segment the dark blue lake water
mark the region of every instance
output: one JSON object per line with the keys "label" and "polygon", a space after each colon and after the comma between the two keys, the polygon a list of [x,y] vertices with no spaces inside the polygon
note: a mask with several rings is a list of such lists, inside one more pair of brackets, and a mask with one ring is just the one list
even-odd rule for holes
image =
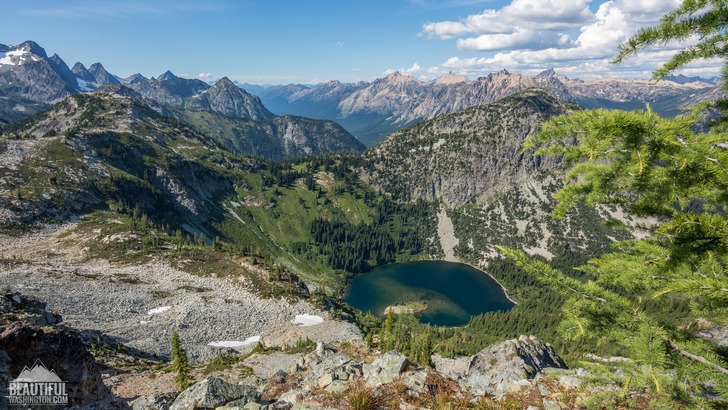
{"label": "dark blue lake water", "polygon": [[423,302],[427,305],[426,309],[417,314],[422,322],[443,326],[464,326],[472,316],[491,311],[507,310],[515,306],[506,296],[500,285],[487,274],[468,265],[442,261],[418,261],[412,262],[384,265],[351,279],[344,301],[363,311],[383,316],[387,306],[404,304],[412,302]]}

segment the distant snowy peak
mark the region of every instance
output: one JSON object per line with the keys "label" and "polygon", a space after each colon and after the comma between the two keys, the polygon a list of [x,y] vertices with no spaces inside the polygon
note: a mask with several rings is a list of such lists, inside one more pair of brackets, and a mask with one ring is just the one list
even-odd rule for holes
{"label": "distant snowy peak", "polygon": [[0,53],[0,66],[9,65],[11,66],[22,65],[32,61],[41,61],[43,58],[27,50],[18,48],[14,48],[10,47],[5,51]]}

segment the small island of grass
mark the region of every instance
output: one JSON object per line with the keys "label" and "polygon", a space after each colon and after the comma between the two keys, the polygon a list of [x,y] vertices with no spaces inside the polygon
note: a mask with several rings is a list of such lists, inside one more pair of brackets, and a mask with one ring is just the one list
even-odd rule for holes
{"label": "small island of grass", "polygon": [[417,301],[402,304],[394,305],[387,306],[384,310],[383,314],[386,315],[388,314],[390,310],[395,314],[412,314],[423,311],[428,307],[425,302]]}

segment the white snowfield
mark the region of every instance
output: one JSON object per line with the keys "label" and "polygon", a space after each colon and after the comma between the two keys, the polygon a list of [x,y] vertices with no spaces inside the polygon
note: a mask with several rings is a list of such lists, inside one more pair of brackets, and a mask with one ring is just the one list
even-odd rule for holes
{"label": "white snowfield", "polygon": [[258,335],[247,338],[243,341],[215,341],[208,343],[209,346],[218,347],[225,347],[229,348],[242,347],[254,344],[259,342],[261,337]]}
{"label": "white snowfield", "polygon": [[85,92],[89,92],[94,90],[94,86],[90,83],[80,78],[76,77],[77,83],[80,90]]}
{"label": "white snowfield", "polygon": [[[29,52],[24,50],[12,50],[4,53],[0,53],[0,65],[17,65],[25,63],[29,60],[34,61],[39,61],[39,58],[36,57]],[[18,63],[14,62],[12,57],[17,57]]]}
{"label": "white snowfield", "polygon": [[304,327],[307,326],[311,326],[323,323],[324,319],[321,317],[316,315],[302,314],[300,315],[296,315],[294,320],[291,322],[294,324],[299,324]]}
{"label": "white snowfield", "polygon": [[159,314],[171,309],[171,306],[163,306],[161,307],[155,308],[148,311],[147,314],[150,315],[154,315]]}

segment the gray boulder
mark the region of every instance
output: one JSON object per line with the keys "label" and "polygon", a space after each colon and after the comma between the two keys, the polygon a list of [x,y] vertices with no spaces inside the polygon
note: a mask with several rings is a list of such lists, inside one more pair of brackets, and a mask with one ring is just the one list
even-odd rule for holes
{"label": "gray boulder", "polygon": [[256,402],[260,400],[260,393],[251,387],[244,385],[237,385],[228,383],[217,377],[210,376],[181,392],[170,408],[170,410],[182,410],[213,409],[231,402],[235,401],[237,406],[244,405],[249,402]]}
{"label": "gray boulder", "polygon": [[303,385],[309,387],[314,387],[325,388],[336,381],[346,381],[351,380],[355,377],[360,377],[363,373],[361,364],[351,359],[348,355],[338,352],[332,348],[326,348],[326,345],[320,344],[316,351],[304,357],[302,361],[296,366],[300,369],[310,367],[311,370],[303,381]]}
{"label": "gray boulder", "polygon": [[484,349],[472,357],[467,373],[460,381],[460,386],[473,394],[480,395],[489,394],[499,398],[510,388],[525,385],[545,368],[558,368],[565,369],[566,365],[550,344],[545,343],[532,336],[521,336],[517,339],[509,340]]}
{"label": "gray boulder", "polygon": [[136,401],[133,406],[133,410],[168,410],[175,400],[178,395],[175,391],[171,393],[169,393],[150,395],[142,398]]}
{"label": "gray boulder", "polygon": [[380,356],[370,364],[364,364],[364,376],[366,380],[366,384],[370,387],[390,383],[402,373],[411,362],[401,353],[395,350],[386,353]]}

